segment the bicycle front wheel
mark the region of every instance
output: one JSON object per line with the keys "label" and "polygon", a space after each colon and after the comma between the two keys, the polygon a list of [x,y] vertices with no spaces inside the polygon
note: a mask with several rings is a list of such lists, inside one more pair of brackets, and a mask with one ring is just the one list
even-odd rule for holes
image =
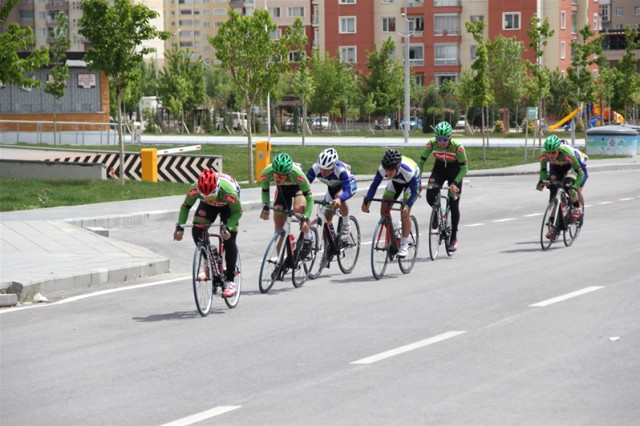
{"label": "bicycle front wheel", "polygon": [[211,309],[213,298],[213,272],[210,265],[209,256],[207,253],[207,248],[204,244],[198,243],[194,255],[192,276],[194,296],[197,309],[201,316],[207,316]]}
{"label": "bicycle front wheel", "polygon": [[[344,274],[348,274],[352,272],[358,259],[361,242],[361,237],[359,224],[357,220],[354,216],[349,216],[350,224],[350,234],[348,240],[340,240],[340,252],[338,255],[338,264],[341,270]],[[340,228],[342,225],[342,218],[340,218]]]}
{"label": "bicycle front wheel", "polygon": [[328,257],[329,255],[328,250],[330,250],[330,245],[324,233],[324,229],[320,226],[321,224],[319,220],[313,222],[313,226],[318,234],[319,235],[318,240],[317,250],[315,254],[315,261],[311,270],[309,274],[309,279],[314,279],[318,277],[328,262]]}
{"label": "bicycle front wheel", "polygon": [[[440,222],[441,218],[440,209],[437,207],[433,207],[431,215],[429,225],[429,252],[431,260],[434,261],[436,260],[438,255],[441,238],[441,226]],[[432,225],[437,224],[435,228]]]}
{"label": "bicycle front wheel", "polygon": [[570,222],[566,224],[566,229],[564,232],[563,237],[565,246],[571,246],[573,242],[577,239],[580,233],[583,222],[584,216],[584,206],[583,208],[583,212],[580,218],[576,220]]}
{"label": "bicycle front wheel", "polygon": [[540,240],[541,246],[543,251],[549,249],[555,238],[555,236],[552,238],[547,238],[547,234],[557,232],[556,220],[557,212],[557,202],[554,200],[548,204],[544,214],[540,234]]}
{"label": "bicycle front wheel", "polygon": [[[238,251],[235,268],[234,277],[234,283],[236,288],[236,292],[232,297],[228,298],[224,298],[226,305],[231,309],[235,308],[238,304],[241,292],[242,284],[242,272],[240,252]],[[226,262],[225,264],[225,270],[226,268]]]}
{"label": "bicycle front wheel", "polygon": [[285,233],[281,230],[276,233],[270,241],[265,252],[261,266],[259,278],[259,289],[262,294],[267,293],[272,287],[276,280],[283,278],[281,276],[283,273],[286,249]]}
{"label": "bicycle front wheel", "polygon": [[318,251],[318,229],[312,226],[310,230],[312,237],[311,246],[311,250],[308,256],[303,258],[302,255],[302,248],[304,235],[300,232],[294,255],[294,267],[292,273],[292,281],[295,288],[301,287],[306,281],[313,267],[316,258],[315,256]]}
{"label": "bicycle front wheel", "polygon": [[445,249],[448,256],[450,257],[454,255],[455,251],[450,249],[450,244],[452,233],[452,221],[450,207],[448,198],[447,200],[446,198],[444,220],[444,227],[445,231],[443,236],[443,240],[445,245]]}
{"label": "bicycle front wheel", "polygon": [[414,265],[416,260],[419,243],[419,232],[417,219],[412,215],[410,216],[411,226],[410,234],[407,239],[408,245],[408,253],[406,257],[402,258],[398,258],[399,267],[401,271],[405,274],[409,273],[412,269]]}
{"label": "bicycle front wheel", "polygon": [[389,258],[389,240],[391,237],[389,233],[390,224],[385,220],[381,219],[376,226],[374,230],[371,252],[371,267],[374,278],[378,281],[384,275]]}

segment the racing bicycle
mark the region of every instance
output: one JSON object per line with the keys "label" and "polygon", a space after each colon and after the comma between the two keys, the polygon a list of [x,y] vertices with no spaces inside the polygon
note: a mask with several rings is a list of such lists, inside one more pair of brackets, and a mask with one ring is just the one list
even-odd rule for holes
{"label": "racing bicycle", "polygon": [[[541,246],[543,251],[549,249],[552,244],[558,240],[560,232],[562,234],[565,246],[571,246],[578,237],[580,233],[584,218],[584,205],[582,214],[579,219],[573,220],[571,216],[572,202],[561,181],[556,181],[546,180],[542,182],[548,187],[553,187],[557,188],[556,196],[551,199],[545,211],[540,232],[540,238]],[[545,238],[550,232],[554,238]]]}
{"label": "racing bicycle", "polygon": [[[372,201],[382,202],[387,204],[384,215],[380,219],[376,225],[374,231],[371,252],[371,267],[374,278],[379,280],[384,275],[388,262],[394,260],[400,247],[402,235],[401,222],[394,224],[391,215],[391,210],[400,211],[404,206],[404,202],[391,200],[379,199],[374,198]],[[412,269],[415,263],[419,242],[418,222],[412,214],[410,217],[411,227],[410,234],[408,238],[409,249],[406,257],[402,258],[398,257],[398,263],[401,271],[405,274],[409,273]],[[393,208],[392,204],[399,204],[400,208]]]}
{"label": "racing bicycle", "polygon": [[293,286],[297,288],[303,285],[307,279],[315,261],[315,254],[317,250],[318,240],[317,229],[311,227],[312,245],[308,256],[303,258],[302,251],[304,236],[301,231],[297,239],[291,232],[291,222],[305,220],[305,216],[292,210],[283,210],[270,206],[266,206],[271,209],[287,216],[284,226],[274,234],[267,246],[261,265],[259,279],[259,289],[261,293],[268,293],[276,281],[283,281],[288,272],[292,270],[292,278]]}
{"label": "racing bicycle", "polygon": [[[226,262],[224,254],[224,247],[222,235],[208,232],[210,225],[196,224],[195,226],[200,227],[204,229],[203,236],[198,242],[194,253],[192,275],[194,297],[197,309],[201,316],[207,316],[210,312],[213,300],[218,291],[222,292],[224,283],[226,276]],[[231,297],[223,299],[226,305],[231,309],[235,308],[239,301],[242,285],[242,272],[239,250],[238,252],[234,276],[234,281],[236,288],[235,294]],[[190,225],[184,225],[185,228]]]}
{"label": "racing bicycle", "polygon": [[[315,256],[315,261],[308,278],[314,279],[317,278],[325,267],[329,269],[331,261],[335,258],[341,271],[346,274],[352,273],[358,258],[360,249],[361,237],[359,223],[354,216],[349,216],[350,226],[350,233],[348,239],[341,239],[343,222],[342,217],[339,217],[337,232],[327,223],[326,212],[329,211],[336,213],[336,209],[331,208],[331,202],[323,200],[316,200],[314,204],[318,205],[317,216],[311,225],[317,230],[318,236],[322,231],[322,238],[319,239]],[[339,216],[334,215],[334,218]]]}
{"label": "racing bicycle", "polygon": [[[448,194],[449,187],[440,187],[440,193],[436,198],[433,206],[429,224],[429,251],[431,260],[435,261],[438,255],[440,246],[443,242],[448,256],[453,256],[455,251],[449,250],[452,228],[450,206]],[[437,188],[438,184],[434,184],[428,188]],[[447,194],[444,193],[446,190]]]}

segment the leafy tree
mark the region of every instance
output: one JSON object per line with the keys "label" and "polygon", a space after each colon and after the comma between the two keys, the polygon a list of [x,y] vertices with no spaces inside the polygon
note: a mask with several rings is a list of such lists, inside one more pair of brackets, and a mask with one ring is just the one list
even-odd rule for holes
{"label": "leafy tree", "polygon": [[546,112],[554,115],[559,118],[564,117],[570,113],[572,109],[571,106],[575,94],[573,92],[568,79],[564,77],[560,71],[556,69],[548,74],[549,78],[549,94],[545,106]]}
{"label": "leafy tree", "polygon": [[53,96],[54,100],[53,115],[54,129],[54,145],[57,140],[56,117],[57,101],[65,95],[69,73],[68,65],[66,63],[66,52],[69,50],[70,42],[68,35],[68,22],[65,12],[59,12],[56,17],[58,26],[50,30],[49,36],[53,41],[49,50],[50,56],[49,64],[53,65],[51,71],[51,77],[45,86],[44,92]]}
{"label": "leafy tree", "polygon": [[[197,107],[205,102],[205,84],[202,58],[194,59],[190,50],[181,49],[174,47],[165,52],[165,67],[160,71],[158,92],[163,104],[167,105],[172,116],[180,119],[183,128],[188,129],[185,120],[185,115],[190,115],[194,121]],[[192,127],[195,128],[195,120]]]}
{"label": "leafy tree", "polygon": [[[515,38],[506,38],[499,35],[488,46],[489,64],[488,71],[491,88],[497,106],[503,108],[508,111],[520,104],[525,92],[524,81],[526,81],[526,67],[524,63],[521,59],[522,55],[522,44],[516,41]],[[507,113],[507,120],[504,124],[508,130],[509,124]]]}
{"label": "leafy tree", "polygon": [[115,88],[118,120],[118,133],[120,152],[119,181],[124,185],[124,142],[122,132],[122,96],[124,91],[130,83],[145,55],[154,52],[155,48],[143,47],[143,42],[157,38],[164,40],[169,39],[170,33],[165,31],[159,31],[150,24],[151,20],[158,17],[158,13],[141,4],[132,4],[130,0],[82,0],[81,5],[83,15],[79,22],[79,33],[87,39],[91,46],[85,57],[89,70],[101,70],[108,78],[110,84]]}
{"label": "leafy tree", "polygon": [[625,53],[619,62],[617,68],[621,76],[620,86],[622,89],[617,93],[624,108],[624,117],[629,118],[631,105],[638,104],[634,99],[640,98],[640,77],[637,73],[635,51],[640,48],[640,40],[637,29],[632,29],[628,26],[625,32]]}
{"label": "leafy tree", "polygon": [[302,146],[305,146],[306,126],[304,125],[307,121],[307,107],[314,95],[316,86],[315,80],[312,72],[309,68],[310,64],[316,62],[305,55],[302,56],[299,62],[298,68],[293,72],[291,81],[292,85],[293,94],[297,96],[300,102],[302,109],[302,120],[303,124],[302,128]]}
{"label": "leafy tree", "polygon": [[400,61],[391,57],[395,49],[395,45],[389,37],[381,46],[379,51],[376,45],[373,51],[368,53],[366,65],[370,73],[363,78],[362,94],[366,97],[371,94],[373,95],[373,101],[376,107],[374,114],[380,118],[387,116],[400,108],[403,97],[404,89],[404,84],[403,69]]}
{"label": "leafy tree", "polygon": [[[48,63],[49,58],[48,51],[46,47],[39,49],[32,49],[35,40],[33,32],[31,28],[22,28],[16,23],[10,24],[5,32],[4,27],[9,14],[14,7],[18,4],[20,0],[6,0],[0,6],[0,81],[7,85],[15,85],[27,88],[36,87],[40,87],[41,84],[39,80],[25,76],[25,73],[33,71]],[[20,58],[17,52],[26,52],[31,51],[26,57]]]}
{"label": "leafy tree", "polygon": [[606,66],[600,69],[598,79],[597,92],[602,102],[604,107],[601,113],[602,120],[605,120],[605,113],[604,109],[609,108],[610,113],[608,119],[610,121],[612,120],[611,101],[615,93],[615,89],[621,79],[621,75],[617,69]]}
{"label": "leafy tree", "polygon": [[[253,16],[242,16],[231,8],[229,12],[229,19],[221,24],[216,36],[208,39],[215,48],[217,58],[220,62],[222,67],[230,72],[233,80],[244,101],[247,118],[250,122],[252,108],[274,88],[280,76],[290,65],[288,54],[292,49],[301,50],[307,42],[302,22],[298,17],[291,27],[288,27],[282,37],[278,40],[271,40],[271,33],[276,30],[277,26],[272,20],[268,12],[261,9],[254,10]],[[252,137],[250,125],[248,131],[248,179],[250,183],[254,183]]]}
{"label": "leafy tree", "polygon": [[[529,47],[533,49],[536,63],[527,62],[527,67],[532,76],[528,82],[527,89],[529,97],[529,105],[537,105],[539,117],[543,117],[543,100],[548,97],[550,88],[549,77],[549,69],[542,62],[542,58],[549,38],[553,36],[554,32],[550,27],[547,17],[543,22],[537,15],[533,15],[530,21],[530,26],[526,33],[530,39]],[[541,146],[541,131],[538,134],[538,145]],[[526,148],[524,159],[528,157]],[[539,125],[534,128],[539,129]]]}
{"label": "leafy tree", "polygon": [[484,41],[484,30],[486,23],[483,19],[478,21],[465,23],[466,29],[472,36],[477,44],[476,59],[471,67],[475,73],[473,77],[472,94],[473,104],[481,108],[483,161],[486,165],[486,147],[489,143],[488,136],[485,131],[487,126],[485,122],[485,110],[489,105],[493,103],[493,97],[490,86],[488,70],[489,64],[488,43]]}
{"label": "leafy tree", "polygon": [[443,113],[443,102],[434,83],[432,83],[426,88],[422,106],[424,113],[423,130],[427,133],[431,131],[436,125],[440,121],[444,118]]}
{"label": "leafy tree", "polygon": [[461,73],[459,82],[456,84],[455,93],[458,99],[459,106],[464,110],[464,115],[468,118],[469,109],[472,104],[473,96],[473,72],[468,69],[463,69]]}

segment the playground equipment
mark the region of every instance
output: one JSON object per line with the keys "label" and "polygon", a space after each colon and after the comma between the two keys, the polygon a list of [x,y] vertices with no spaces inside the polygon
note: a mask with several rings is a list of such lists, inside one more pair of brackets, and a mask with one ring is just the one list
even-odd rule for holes
{"label": "playground equipment", "polygon": [[569,114],[554,124],[549,126],[549,130],[553,131],[554,130],[561,126],[566,122],[571,119],[577,114],[581,111],[581,107],[579,107],[575,109]]}
{"label": "playground equipment", "polygon": [[584,110],[581,105],[566,116],[554,124],[549,126],[549,130],[555,130],[579,114],[584,119],[586,119],[586,112],[590,111],[591,119],[589,127],[595,127],[603,125],[605,121],[610,121],[610,115],[613,122],[617,124],[623,124],[625,121],[623,116],[615,111],[613,111],[609,108],[604,108],[604,110],[592,102],[588,102]]}

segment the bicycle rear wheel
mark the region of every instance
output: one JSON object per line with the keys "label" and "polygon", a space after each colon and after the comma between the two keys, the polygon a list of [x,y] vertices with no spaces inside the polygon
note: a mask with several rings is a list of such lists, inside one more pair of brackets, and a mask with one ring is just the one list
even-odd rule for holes
{"label": "bicycle rear wheel", "polygon": [[[352,272],[355,266],[359,256],[361,241],[361,237],[359,224],[357,220],[354,216],[349,216],[350,226],[350,234],[348,240],[340,240],[340,252],[338,255],[338,264],[341,270],[344,274],[348,274]],[[338,235],[341,235],[340,230],[342,226],[342,218],[340,218],[339,229]]]}
{"label": "bicycle rear wheel", "polygon": [[[232,297],[228,298],[224,298],[226,305],[231,309],[235,308],[239,301],[242,285],[242,272],[240,252],[238,250],[234,275],[234,283],[236,288],[236,292]],[[226,262],[225,264],[225,271],[226,269]]]}
{"label": "bicycle rear wheel", "polygon": [[320,220],[315,220],[313,226],[319,235],[318,240],[317,250],[315,254],[315,261],[311,270],[309,274],[309,279],[314,279],[318,277],[321,273],[328,262],[328,257],[329,255],[328,250],[330,250],[330,245],[324,233],[324,229],[320,226],[321,224]]}
{"label": "bicycle rear wheel", "polygon": [[557,201],[553,199],[548,205],[545,211],[543,218],[540,234],[540,240],[541,246],[543,251],[549,249],[555,238],[550,239],[546,238],[547,234],[552,231],[555,233],[557,230],[555,217],[557,212]]}
{"label": "bicycle rear wheel", "polygon": [[262,294],[267,293],[272,287],[276,280],[282,279],[283,270],[284,266],[286,249],[286,240],[284,231],[280,230],[272,237],[265,252],[261,266],[259,278],[259,289]]}
{"label": "bicycle rear wheel", "polygon": [[194,296],[197,309],[201,316],[207,316],[211,308],[213,297],[213,275],[206,246],[201,243],[197,243],[194,255],[192,276]]}
{"label": "bicycle rear wheel", "polygon": [[566,247],[571,246],[578,237],[580,233],[583,222],[584,216],[584,206],[583,208],[583,212],[580,218],[576,220],[570,222],[566,224],[566,229],[563,235],[564,243]]}
{"label": "bicycle rear wheel", "polygon": [[[429,223],[429,252],[431,260],[434,261],[436,260],[438,255],[441,238],[441,234],[440,227],[441,229],[440,220],[441,216],[439,207],[433,207]],[[437,223],[437,227],[433,229],[433,223]]]}
{"label": "bicycle rear wheel", "polygon": [[306,281],[313,267],[316,258],[315,256],[318,250],[319,241],[317,228],[312,227],[310,231],[312,235],[312,243],[310,254],[306,258],[302,258],[301,253],[304,236],[301,232],[296,243],[296,249],[294,255],[294,265],[292,273],[292,281],[295,288],[301,287]]}
{"label": "bicycle rear wheel", "polygon": [[399,267],[401,271],[405,274],[409,273],[412,269],[414,265],[416,260],[419,243],[419,232],[417,219],[412,215],[410,217],[411,224],[411,228],[409,237],[407,238],[408,242],[408,253],[406,257],[402,258],[398,258]]}
{"label": "bicycle rear wheel", "polygon": [[374,230],[371,252],[371,267],[374,278],[378,281],[384,275],[389,258],[389,240],[392,236],[388,234],[390,225],[386,220],[381,219],[377,224]]}

